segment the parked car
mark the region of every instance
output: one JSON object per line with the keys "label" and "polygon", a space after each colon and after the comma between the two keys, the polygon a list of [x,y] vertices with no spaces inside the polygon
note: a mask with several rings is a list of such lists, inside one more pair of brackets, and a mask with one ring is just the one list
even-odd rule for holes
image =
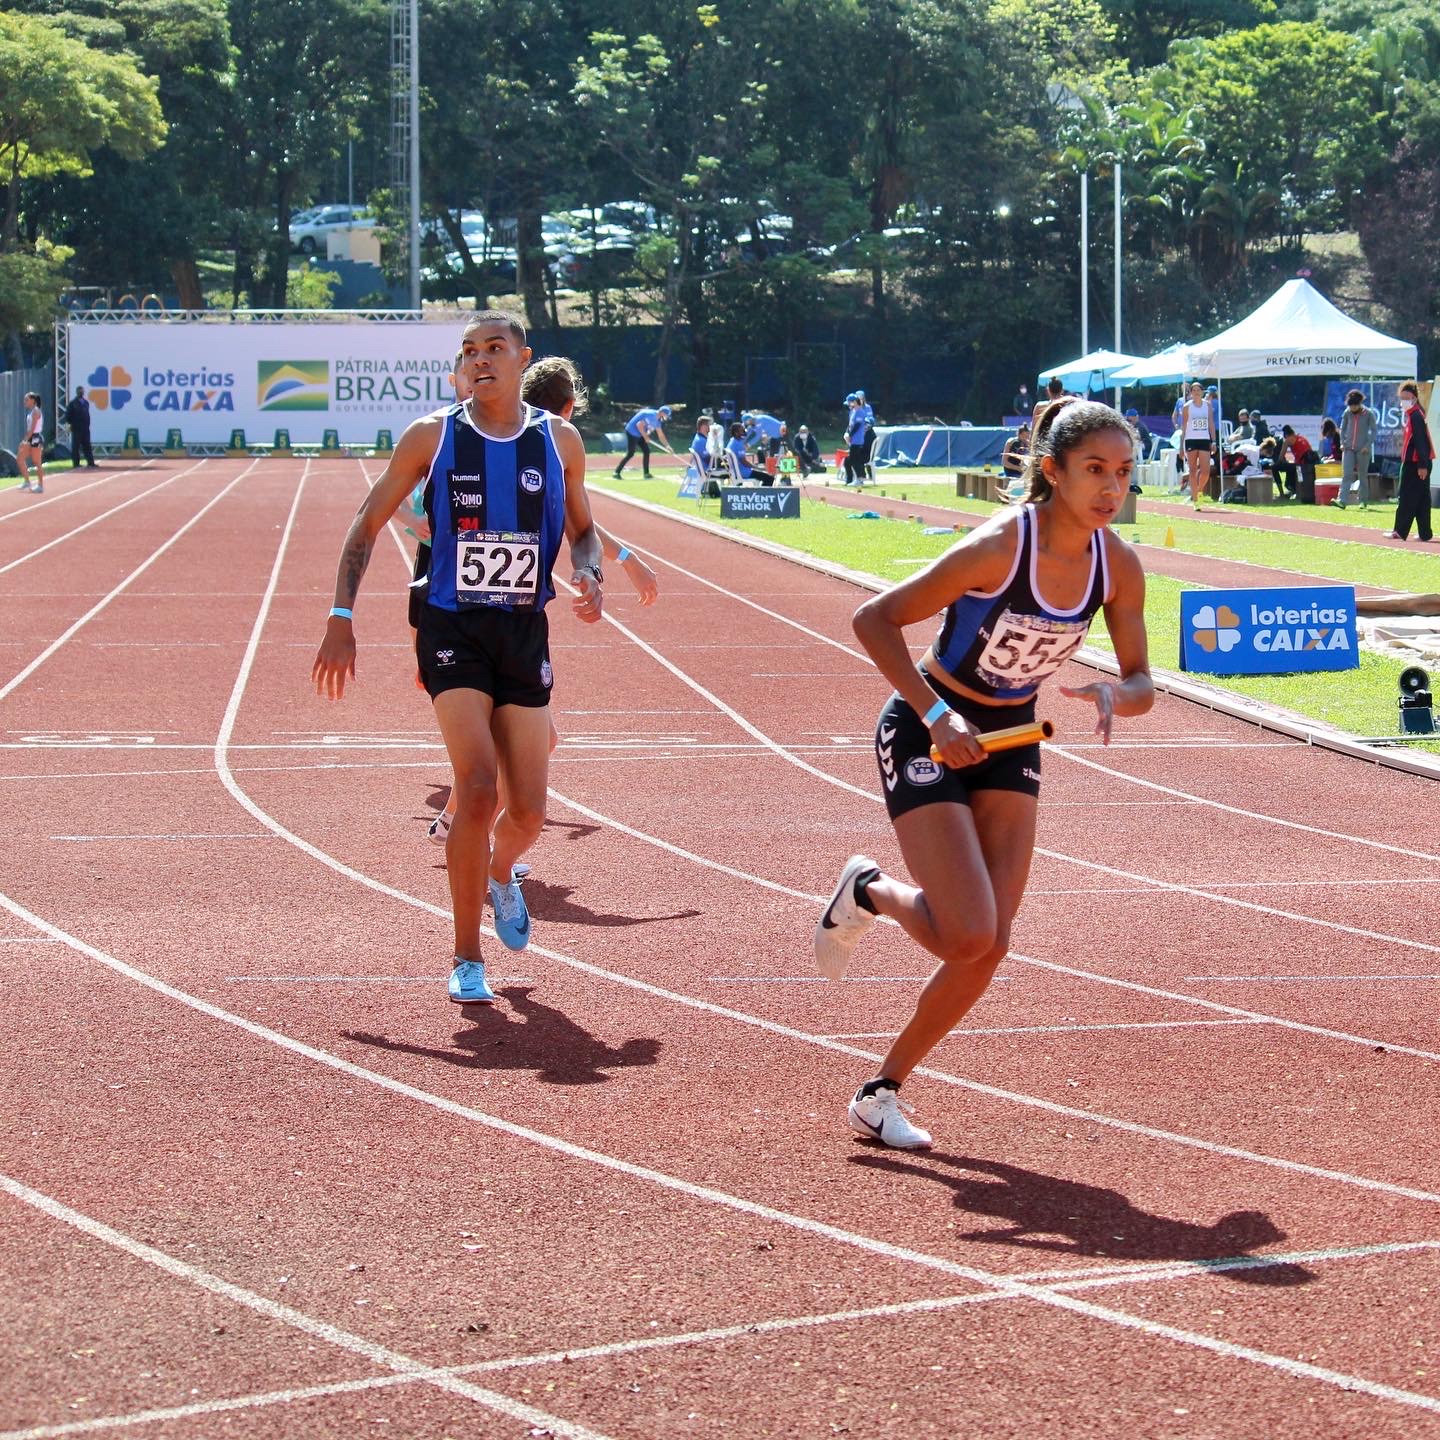
{"label": "parked car", "polygon": [[303,218],[298,221],[292,217],[289,229],[290,247],[309,257],[323,250],[329,235],[339,230],[354,227],[373,227],[377,222],[373,214],[364,208],[338,204],[326,204],[299,213]]}

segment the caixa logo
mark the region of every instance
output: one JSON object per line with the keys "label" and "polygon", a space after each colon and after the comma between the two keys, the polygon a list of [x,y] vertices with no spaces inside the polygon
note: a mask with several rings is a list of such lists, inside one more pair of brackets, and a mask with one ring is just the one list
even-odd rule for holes
{"label": "caixa logo", "polygon": [[207,370],[183,371],[142,367],[143,405],[149,411],[220,411],[233,412],[235,407],[233,389],[235,378],[233,373]]}

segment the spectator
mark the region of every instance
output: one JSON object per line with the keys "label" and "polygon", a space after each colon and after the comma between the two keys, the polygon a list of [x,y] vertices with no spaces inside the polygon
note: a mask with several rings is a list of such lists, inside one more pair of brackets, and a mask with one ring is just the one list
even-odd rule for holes
{"label": "spectator", "polygon": [[1031,413],[1033,405],[1027,383],[1021,382],[1015,395],[1012,400],[1010,414],[1016,416],[1022,416]]}
{"label": "spectator", "polygon": [[1327,415],[1322,422],[1320,451],[1322,463],[1342,463],[1342,448],[1339,431],[1335,421]]}
{"label": "spectator", "polygon": [[1230,439],[1233,443],[1244,443],[1256,440],[1254,428],[1250,420],[1250,414],[1248,410],[1242,409],[1237,412],[1237,423],[1231,434]]}
{"label": "spectator", "polygon": [[1257,444],[1270,437],[1272,433],[1262,414],[1257,410],[1251,409],[1250,414],[1250,420],[1253,432],[1253,438]]}
{"label": "spectator", "polygon": [[845,462],[845,483],[863,485],[866,475],[866,449],[865,438],[867,423],[862,402],[857,393],[849,396],[849,415],[846,428],[846,440],[848,451]]}
{"label": "spectator", "polygon": [[1400,387],[1399,395],[1404,421],[1401,454],[1401,467],[1397,509],[1391,538],[1407,540],[1412,522],[1416,524],[1419,541],[1429,542],[1433,539],[1429,482],[1434,455],[1434,447],[1424,415],[1420,408],[1418,386],[1413,382],[1407,382]]}
{"label": "spectator", "polygon": [[743,422],[737,421],[730,426],[731,439],[725,448],[735,457],[735,473],[741,481],[761,478],[769,480],[757,458],[747,451],[745,440],[745,427]]}
{"label": "spectator", "polygon": [[1336,503],[1341,509],[1345,508],[1352,485],[1356,491],[1361,509],[1368,508],[1368,480],[1372,459],[1377,420],[1376,413],[1365,405],[1363,392],[1353,388],[1346,396],[1346,408],[1341,420],[1341,455],[1342,473],[1341,488]]}
{"label": "spectator", "polygon": [[1316,452],[1305,437],[1299,434],[1289,424],[1282,427],[1279,452],[1275,464],[1278,492],[1282,479],[1289,478],[1290,496],[1308,504],[1314,504],[1315,470],[1317,459]]}
{"label": "spectator", "polygon": [[1126,416],[1139,439],[1140,443],[1141,459],[1147,458],[1151,449],[1153,437],[1136,408],[1132,407],[1125,412]]}
{"label": "spectator", "polygon": [[67,406],[63,418],[71,433],[72,467],[79,469],[82,453],[86,460],[87,468],[96,468],[91,439],[91,417],[90,402],[86,399],[83,386],[77,386],[74,397]]}
{"label": "spectator", "polygon": [[709,447],[709,434],[712,427],[711,417],[702,414],[696,422],[696,432],[689,447],[689,451],[702,477],[708,474],[710,468]]}
{"label": "spectator", "polygon": [[617,479],[638,449],[642,455],[642,470],[645,478],[650,478],[650,440],[654,439],[668,454],[674,455],[674,451],[665,435],[663,426],[673,414],[671,406],[663,405],[656,409],[643,409],[636,412],[626,424],[627,451],[625,456],[615,468],[614,474]]}
{"label": "spectator", "polygon": [[823,473],[826,467],[822,458],[818,441],[806,425],[801,424],[791,442],[791,448],[796,458],[797,465],[802,479],[807,477],[812,473]]}
{"label": "spectator", "polygon": [[747,441],[758,456],[779,454],[783,424],[775,417],[764,412],[751,412],[749,416],[749,426],[747,430]]}
{"label": "spectator", "polygon": [[862,474],[870,475],[870,465],[877,438],[874,409],[868,403],[864,389],[857,389],[856,396],[859,402],[865,426],[862,441],[864,448],[864,468]]}
{"label": "spectator", "polygon": [[1036,403],[1032,412],[1032,427],[1037,423],[1041,412],[1053,401],[1064,398],[1066,392],[1063,384],[1059,377],[1052,377],[1047,383],[1045,397]]}
{"label": "spectator", "polygon": [[1025,459],[1030,453],[1031,429],[1028,424],[1022,424],[1017,434],[1006,441],[1002,451],[1001,460],[1002,469],[1007,477],[1014,478],[1020,477],[1024,469]]}

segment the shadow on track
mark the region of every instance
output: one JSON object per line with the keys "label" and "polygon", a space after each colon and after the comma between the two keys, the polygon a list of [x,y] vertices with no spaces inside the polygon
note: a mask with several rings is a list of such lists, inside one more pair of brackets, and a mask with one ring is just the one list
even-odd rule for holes
{"label": "shadow on track", "polygon": [[[1235,1281],[1268,1286],[1296,1286],[1317,1279],[1314,1273],[1295,1263],[1265,1264],[1260,1256],[1251,1264],[1221,1269],[1223,1262],[1248,1260],[1253,1250],[1282,1241],[1286,1235],[1263,1211],[1233,1211],[1209,1225],[1152,1214],[1137,1207],[1118,1191],[1046,1175],[1001,1162],[930,1152],[924,1161],[900,1159],[889,1153],[850,1156],[850,1163],[900,1176],[937,1182],[950,1190],[957,1210],[1008,1222],[1005,1226],[958,1232],[957,1239],[1096,1258],[1144,1261],[1178,1261],[1217,1267],[1215,1272]],[[934,1169],[937,1163],[957,1173]]]}
{"label": "shadow on track", "polygon": [[593,1036],[559,1010],[532,999],[530,986],[507,986],[498,991],[512,1010],[489,1006],[466,1006],[463,1011],[467,1027],[454,1033],[455,1050],[444,1050],[390,1039],[382,1035],[357,1031],[341,1031],[344,1039],[392,1052],[414,1055],[472,1069],[534,1071],[541,1082],[562,1085],[602,1084],[611,1078],[605,1071],[656,1064],[662,1043],[653,1037],[634,1037],[615,1047]]}

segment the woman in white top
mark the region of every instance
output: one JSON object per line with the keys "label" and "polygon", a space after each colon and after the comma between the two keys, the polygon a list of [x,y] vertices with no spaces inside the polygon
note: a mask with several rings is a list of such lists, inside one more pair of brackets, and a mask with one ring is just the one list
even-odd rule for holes
{"label": "woman in white top", "polygon": [[[17,450],[17,459],[23,478],[20,490],[43,494],[44,423],[39,394],[28,392],[24,398],[26,409],[25,433]],[[35,484],[31,485],[29,468],[32,460],[35,466],[36,476]]]}
{"label": "woman in white top", "polygon": [[1177,409],[1182,436],[1191,497],[1195,510],[1200,511],[1202,498],[1208,486],[1211,453],[1216,439],[1213,409],[1200,382],[1196,381],[1191,384],[1188,397]]}

